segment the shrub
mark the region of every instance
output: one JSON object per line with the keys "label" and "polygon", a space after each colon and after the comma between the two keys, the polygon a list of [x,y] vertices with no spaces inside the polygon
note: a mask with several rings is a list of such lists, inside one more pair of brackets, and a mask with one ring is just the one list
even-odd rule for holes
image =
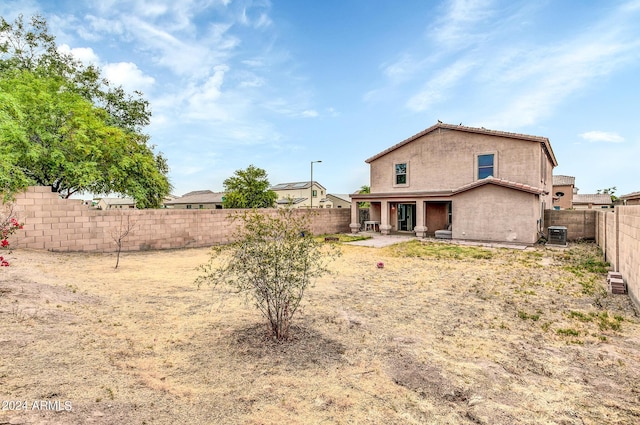
{"label": "shrub", "polygon": [[[7,211],[0,213],[0,249],[5,250],[10,250],[9,244],[10,245],[8,238],[19,229],[22,229],[22,225],[15,216],[13,206],[9,204]],[[9,266],[9,262],[4,258],[6,257],[0,255],[0,267],[5,267]]]}
{"label": "shrub", "polygon": [[240,220],[243,225],[238,227],[235,236],[237,242],[224,246],[214,247],[209,262],[199,267],[203,273],[196,281],[199,287],[204,283],[216,286],[224,286],[233,293],[243,293],[255,302],[255,306],[267,320],[270,334],[275,340],[284,340],[288,338],[292,321],[306,290],[310,286],[312,279],[328,272],[328,262],[339,254],[338,248],[333,244],[323,244],[311,235],[309,214],[296,214],[292,209],[279,209],[274,217],[255,211],[247,212],[234,216],[233,220]]}

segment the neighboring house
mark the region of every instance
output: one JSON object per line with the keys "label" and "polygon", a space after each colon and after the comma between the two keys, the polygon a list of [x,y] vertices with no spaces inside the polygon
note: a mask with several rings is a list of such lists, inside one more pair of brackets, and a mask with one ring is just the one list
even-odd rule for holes
{"label": "neighboring house", "polygon": [[197,191],[193,191],[175,199],[164,202],[165,208],[184,209],[222,209],[222,207],[224,193],[218,192],[213,192],[209,190],[201,190]]}
{"label": "neighboring house", "polygon": [[96,206],[97,209],[105,210],[112,209],[131,209],[135,208],[135,200],[131,198],[102,198],[97,201]]}
{"label": "neighboring house", "polygon": [[296,208],[308,208],[312,206],[315,208],[332,208],[332,202],[326,198],[326,188],[316,181],[313,182],[313,188],[310,181],[303,182],[281,183],[269,188],[277,194],[276,207],[283,208],[288,206]]}
{"label": "neighboring house", "polygon": [[573,198],[575,190],[575,177],[560,175],[553,175],[553,207],[558,210],[565,209],[571,209],[573,206]]}
{"label": "neighboring house", "polygon": [[640,205],[640,192],[633,192],[628,194],[620,196],[618,199],[621,204],[624,205]]}
{"label": "neighboring house", "polygon": [[573,208],[577,210],[582,209],[602,209],[613,208],[613,203],[610,194],[573,194]]}
{"label": "neighboring house", "polygon": [[370,219],[384,235],[394,231],[414,232],[418,237],[433,236],[437,230],[451,230],[450,237],[457,239],[534,244],[544,230],[544,210],[552,208],[552,172],[557,162],[548,138],[543,137],[439,123],[365,160],[370,166],[370,194],[351,194],[351,232],[357,232],[361,227],[357,208],[358,202],[370,202]]}
{"label": "neighboring house", "polygon": [[327,194],[327,198],[332,204],[332,208],[350,208],[351,204],[350,195],[348,194]]}

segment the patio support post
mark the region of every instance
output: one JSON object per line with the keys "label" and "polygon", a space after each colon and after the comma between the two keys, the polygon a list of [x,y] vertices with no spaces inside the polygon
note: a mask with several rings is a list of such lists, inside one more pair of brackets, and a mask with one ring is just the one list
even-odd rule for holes
{"label": "patio support post", "polygon": [[352,199],[351,206],[351,221],[349,226],[351,230],[352,233],[357,233],[360,231],[359,214],[358,207],[358,203],[357,201]]}
{"label": "patio support post", "polygon": [[425,222],[425,202],[421,200],[416,200],[416,225],[414,229],[416,236],[422,238],[426,237],[426,233],[428,229]]}
{"label": "patio support post", "polygon": [[380,226],[379,226],[381,234],[388,235],[393,227],[389,223],[389,215],[390,217],[389,211],[390,205],[388,201],[382,199],[381,204],[381,217]]}

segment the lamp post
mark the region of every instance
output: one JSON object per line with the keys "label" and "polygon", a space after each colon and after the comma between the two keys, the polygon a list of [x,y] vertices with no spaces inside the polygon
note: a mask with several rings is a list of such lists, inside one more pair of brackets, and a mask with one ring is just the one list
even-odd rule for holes
{"label": "lamp post", "polygon": [[311,161],[311,173],[310,196],[311,194],[310,203],[310,209],[312,209],[313,205],[313,164],[315,163],[319,163],[323,162],[320,160],[316,160],[318,161]]}

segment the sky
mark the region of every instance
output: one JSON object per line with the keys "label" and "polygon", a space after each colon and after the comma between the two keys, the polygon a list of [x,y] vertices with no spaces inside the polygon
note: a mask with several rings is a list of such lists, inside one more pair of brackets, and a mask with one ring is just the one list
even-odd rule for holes
{"label": "sky", "polygon": [[145,132],[151,136],[151,143],[168,158],[173,193],[179,196],[193,190],[223,191],[223,181],[250,164],[265,170],[271,184],[311,180],[310,174],[331,193],[352,193],[370,182],[367,158],[440,122],[548,137],[559,164],[553,174],[574,176],[581,195],[616,186],[616,196],[640,190],[640,0],[601,1],[463,0],[325,0],[321,1],[273,0],[1,0],[0,15],[11,22],[21,13],[27,20],[36,13],[45,18],[59,48],[101,68],[105,77],[130,92],[137,90],[150,102],[153,116]]}

